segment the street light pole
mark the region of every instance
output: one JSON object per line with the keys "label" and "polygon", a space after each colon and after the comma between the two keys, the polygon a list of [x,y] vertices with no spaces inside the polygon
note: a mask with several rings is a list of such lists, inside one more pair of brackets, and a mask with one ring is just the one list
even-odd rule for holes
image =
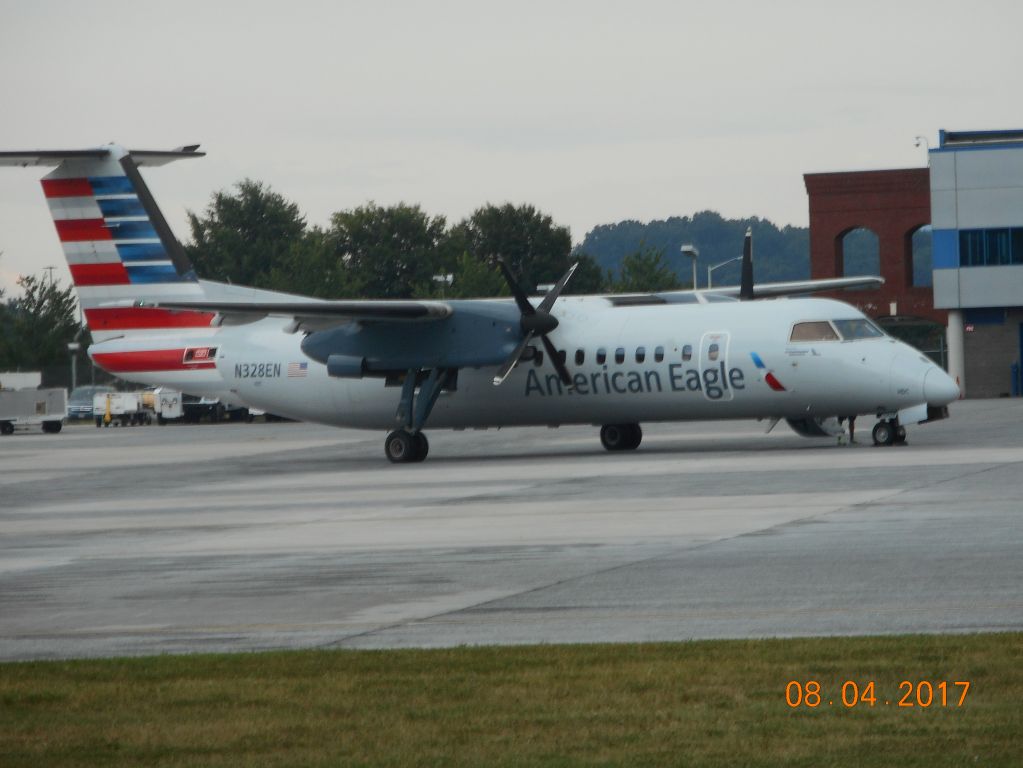
{"label": "street light pole", "polygon": [[694,291],[698,288],[697,281],[697,260],[699,256],[699,251],[693,244],[685,244],[681,246],[680,250],[683,256],[686,256],[692,259],[692,287]]}
{"label": "street light pole", "polygon": [[441,274],[433,275],[432,278],[433,282],[440,284],[441,288],[441,298],[445,299],[445,287],[450,287],[453,283],[454,274],[450,273],[445,274]]}
{"label": "street light pole", "polygon": [[71,359],[71,390],[73,391],[77,386],[77,354],[81,346],[79,342],[71,342],[66,345]]}
{"label": "street light pole", "polygon": [[712,272],[717,269],[737,261],[741,261],[743,257],[741,256],[736,257],[714,265],[707,268],[707,286],[708,288],[712,287]]}

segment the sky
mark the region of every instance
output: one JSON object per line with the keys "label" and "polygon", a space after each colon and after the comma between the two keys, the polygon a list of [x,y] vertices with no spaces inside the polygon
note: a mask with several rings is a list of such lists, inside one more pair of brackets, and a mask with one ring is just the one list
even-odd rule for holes
{"label": "sky", "polygon": [[[455,223],[485,203],[533,204],[570,229],[576,244],[595,226],[627,219],[646,221],[716,209],[726,217],[757,216],[803,227],[809,222],[803,173],[926,166],[926,148],[913,146],[918,134],[936,146],[938,131],[1023,128],[1020,92],[1022,5],[1015,0],[846,2],[787,0],[488,1],[484,0],[273,2],[225,0],[163,4],[140,1],[0,0],[0,150],[85,148],[113,141],[134,148],[167,148],[199,142],[208,156],[143,172],[179,240],[189,239],[186,211],[202,212],[213,194],[247,177],[262,181],[298,204],[311,224],[325,225],[332,212],[365,204],[411,203]],[[38,182],[44,169],[0,168],[0,287],[12,292],[19,274],[41,274],[48,265],[66,285],[70,278]]]}

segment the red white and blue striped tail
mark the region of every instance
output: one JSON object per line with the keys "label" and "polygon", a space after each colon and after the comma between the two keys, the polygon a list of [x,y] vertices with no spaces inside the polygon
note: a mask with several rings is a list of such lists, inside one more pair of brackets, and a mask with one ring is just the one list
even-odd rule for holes
{"label": "red white and blue striped tail", "polygon": [[88,326],[95,341],[167,330],[208,329],[214,315],[208,312],[176,311],[140,306],[135,303],[203,299],[203,290],[184,251],[170,229],[140,175],[139,166],[161,165],[177,159],[204,156],[192,146],[168,151],[129,151],[114,144],[90,150],[0,152],[0,165],[57,165],[41,182]]}

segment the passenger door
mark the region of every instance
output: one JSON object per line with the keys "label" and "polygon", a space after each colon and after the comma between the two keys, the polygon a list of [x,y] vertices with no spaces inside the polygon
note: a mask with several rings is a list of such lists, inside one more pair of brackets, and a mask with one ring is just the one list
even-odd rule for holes
{"label": "passenger door", "polygon": [[705,398],[712,401],[727,401],[733,399],[733,392],[727,381],[730,334],[726,331],[705,333],[701,338],[699,360],[699,365],[702,389]]}

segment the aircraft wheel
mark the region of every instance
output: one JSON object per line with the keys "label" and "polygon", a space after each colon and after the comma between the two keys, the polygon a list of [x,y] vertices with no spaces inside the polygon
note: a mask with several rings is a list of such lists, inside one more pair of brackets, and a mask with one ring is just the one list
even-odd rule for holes
{"label": "aircraft wheel", "polygon": [[415,440],[416,454],[414,461],[419,462],[424,461],[428,454],[429,450],[429,443],[424,433],[420,431],[414,435]]}
{"label": "aircraft wheel", "polygon": [[898,445],[902,445],[906,444],[907,440],[907,435],[905,427],[900,425],[896,430],[894,439],[894,443]]}
{"label": "aircraft wheel", "polygon": [[892,445],[896,437],[896,430],[892,421],[879,421],[872,430],[872,436],[874,444],[880,446],[888,446]]}
{"label": "aircraft wheel", "polygon": [[385,440],[385,454],[391,463],[409,463],[417,460],[420,444],[418,438],[405,430],[397,430],[390,433]]}
{"label": "aircraft wheel", "polygon": [[600,438],[603,445],[608,451],[632,450],[638,447],[642,439],[642,431],[638,424],[621,424],[619,425],[605,425],[601,427]]}

